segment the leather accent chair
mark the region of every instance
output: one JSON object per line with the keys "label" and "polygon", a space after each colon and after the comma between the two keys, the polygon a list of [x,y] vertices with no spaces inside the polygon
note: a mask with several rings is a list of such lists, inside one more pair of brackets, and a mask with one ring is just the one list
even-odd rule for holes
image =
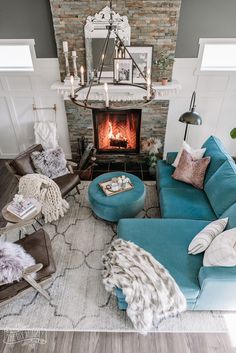
{"label": "leather accent chair", "polygon": [[[22,246],[25,250],[28,253],[34,258],[36,263],[41,265],[39,270],[36,274],[36,286],[34,286],[28,282],[24,279],[22,279],[18,282],[14,282],[9,284],[0,284],[0,306],[6,304],[11,300],[15,299],[23,294],[36,289],[38,292],[42,293],[42,286],[47,283],[51,281],[52,274],[56,272],[56,268],[54,260],[52,251],[51,242],[49,236],[43,229],[40,229],[35,232],[31,234],[27,235],[23,238],[15,242]],[[47,299],[50,299],[49,293],[47,293],[48,297]]]}
{"label": "leather accent chair", "polygon": [[[27,174],[31,174],[36,172],[35,170],[30,156],[32,152],[37,151],[41,152],[43,149],[42,145],[38,144],[30,147],[27,150],[20,154],[14,159],[9,162],[6,162],[6,166],[11,173],[14,174],[18,181],[23,176]],[[73,171],[73,167],[77,166],[77,164],[71,161],[67,161],[67,166],[70,172],[71,173],[53,179],[59,187],[61,191],[62,197],[65,197],[72,189],[76,188],[77,192],[80,193],[78,186],[80,183],[80,179],[79,174]]]}

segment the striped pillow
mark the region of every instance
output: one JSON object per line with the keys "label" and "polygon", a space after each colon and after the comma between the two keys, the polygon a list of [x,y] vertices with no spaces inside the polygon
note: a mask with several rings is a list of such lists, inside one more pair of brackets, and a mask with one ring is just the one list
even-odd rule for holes
{"label": "striped pillow", "polygon": [[190,244],[188,248],[188,253],[191,254],[195,255],[199,253],[204,252],[209,246],[213,240],[216,236],[223,232],[228,222],[228,218],[223,218],[225,219],[219,219],[210,223],[200,232],[194,237]]}

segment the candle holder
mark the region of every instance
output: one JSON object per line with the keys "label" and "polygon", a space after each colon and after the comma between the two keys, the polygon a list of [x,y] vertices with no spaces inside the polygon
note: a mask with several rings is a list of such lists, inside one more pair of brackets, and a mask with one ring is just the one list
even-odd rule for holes
{"label": "candle holder", "polygon": [[73,68],[74,72],[74,79],[75,81],[79,81],[78,72],[76,60],[78,57],[78,56],[73,54],[73,51],[72,53]]}
{"label": "candle holder", "polygon": [[64,52],[65,59],[66,75],[64,82],[69,83],[70,83],[70,74],[69,63],[68,56],[68,52]]}

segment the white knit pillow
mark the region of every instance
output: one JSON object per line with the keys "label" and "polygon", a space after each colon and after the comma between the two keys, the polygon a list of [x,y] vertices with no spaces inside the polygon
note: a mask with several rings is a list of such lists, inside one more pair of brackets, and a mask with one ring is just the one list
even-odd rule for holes
{"label": "white knit pillow", "polygon": [[190,244],[188,248],[188,253],[191,254],[195,255],[204,251],[205,251],[216,236],[223,232],[227,224],[228,220],[228,218],[223,218],[225,219],[219,219],[210,223],[200,232],[194,237]]}
{"label": "white knit pillow", "polygon": [[232,228],[232,229],[225,231],[216,237],[205,252],[203,260],[203,266],[223,266],[225,267],[236,266],[236,228]]}
{"label": "white knit pillow", "polygon": [[178,164],[183,150],[186,150],[192,156],[193,160],[198,160],[202,158],[206,150],[206,148],[198,149],[194,149],[184,141],[181,148],[177,155],[175,160],[172,165],[173,166],[176,168]]}

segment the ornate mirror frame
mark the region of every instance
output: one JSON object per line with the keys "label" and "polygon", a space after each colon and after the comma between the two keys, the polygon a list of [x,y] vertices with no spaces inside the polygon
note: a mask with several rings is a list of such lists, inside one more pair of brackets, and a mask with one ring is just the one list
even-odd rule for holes
{"label": "ornate mirror frame", "polygon": [[[93,46],[97,38],[104,39],[104,42],[107,35],[108,31],[105,27],[109,25],[110,15],[110,7],[106,5],[100,12],[95,14],[95,16],[88,16],[84,28],[85,43],[86,55],[87,77],[88,83],[94,70],[93,63]],[[117,32],[120,38],[123,40],[125,45],[130,46],[130,41],[131,31],[127,16],[121,16],[113,10],[112,11],[114,23],[117,27]],[[104,70],[102,74],[102,78],[107,78],[108,81],[113,79],[113,69],[109,70]],[[111,37],[111,46],[113,45],[112,40],[114,40],[114,33]]]}

